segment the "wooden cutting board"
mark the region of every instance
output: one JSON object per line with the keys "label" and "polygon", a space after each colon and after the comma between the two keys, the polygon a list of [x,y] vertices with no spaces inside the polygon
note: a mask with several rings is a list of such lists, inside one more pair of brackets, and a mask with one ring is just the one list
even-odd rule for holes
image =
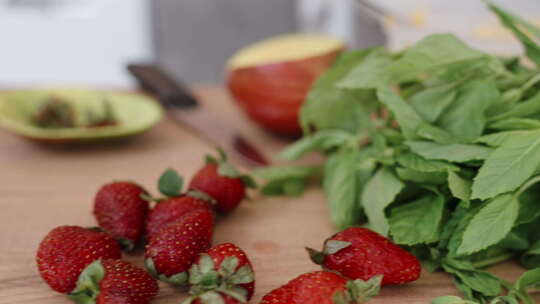
{"label": "wooden cutting board", "polygon": [[[40,241],[49,230],[57,226],[67,224],[87,226],[95,225],[91,212],[93,196],[101,185],[112,180],[134,180],[155,193],[155,182],[164,168],[173,167],[189,178],[201,165],[204,153],[212,152],[212,146],[196,137],[170,120],[165,118],[157,127],[145,134],[126,142],[99,145],[91,147],[52,148],[35,144],[0,130],[0,304],[20,304],[24,303],[55,304],[72,303],[64,296],[54,292],[39,278],[34,261],[35,251]],[[319,248],[324,238],[334,233],[328,220],[324,197],[320,189],[313,188],[300,198],[264,198],[253,192],[251,201],[247,201],[234,213],[218,220],[215,236],[215,243],[229,241],[234,242],[246,250],[254,264],[256,275],[256,295],[251,302],[256,304],[265,293],[302,273],[319,269],[308,260],[303,246]],[[257,128],[240,114],[224,92],[217,88],[200,88],[197,92],[208,108],[225,117],[243,130],[270,157],[288,143],[267,134]],[[430,299],[441,295],[458,294],[448,276],[442,273],[430,274],[424,273],[420,280],[406,286],[384,288],[381,295],[369,303],[429,303]],[[178,290],[160,283],[161,291],[154,303],[159,304],[173,303],[178,304],[185,295]],[[524,270],[515,263],[509,262],[492,269],[497,274],[512,281]],[[142,252],[131,255],[124,255],[126,259],[142,266]]]}

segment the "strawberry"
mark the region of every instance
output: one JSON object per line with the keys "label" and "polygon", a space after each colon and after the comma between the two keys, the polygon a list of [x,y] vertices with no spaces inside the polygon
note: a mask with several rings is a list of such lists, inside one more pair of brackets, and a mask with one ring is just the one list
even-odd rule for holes
{"label": "strawberry", "polygon": [[147,268],[155,277],[175,285],[182,285],[187,283],[187,271],[191,265],[200,253],[210,248],[213,231],[214,221],[214,216],[212,212],[206,209],[197,209],[185,215],[177,221],[169,224],[154,235],[152,237],[146,247],[146,251],[145,255]]}
{"label": "strawberry", "polygon": [[289,304],[294,303],[293,300],[294,298],[292,284],[291,286],[290,282],[280,287],[275,289],[268,293],[261,299],[260,304]]}
{"label": "strawberry", "polygon": [[318,271],[303,274],[292,280],[285,285],[274,290],[264,296],[259,304],[288,304],[292,303],[299,304],[341,304],[364,303],[370,298],[378,293],[382,276],[377,276],[368,281],[356,280],[349,281],[338,274],[326,271]]}
{"label": "strawberry", "polygon": [[245,197],[245,187],[254,188],[257,186],[251,177],[239,173],[227,160],[225,153],[219,149],[220,156],[219,160],[211,156],[206,156],[206,165],[201,168],[194,176],[189,186],[189,190],[196,190],[206,194],[214,199],[215,207],[219,212],[226,213],[234,210]]}
{"label": "strawberry", "polygon": [[310,248],[306,248],[314,262],[321,265],[326,269],[337,272],[348,278],[366,280],[376,275],[384,275],[382,285],[391,285],[407,283],[418,279],[421,272],[421,267],[419,262],[416,257],[393,243],[388,239],[366,228],[354,227],[343,230],[325,241],[323,252],[318,252]]}
{"label": "strawberry", "polygon": [[146,234],[148,240],[156,233],[169,223],[176,221],[189,212],[199,209],[206,209],[210,211],[210,205],[206,201],[187,195],[184,196],[174,197],[158,202],[156,206],[151,210],[148,216],[146,226]]}
{"label": "strawberry", "polygon": [[80,276],[75,289],[69,296],[76,303],[85,304],[89,303],[102,304],[148,304],[152,298],[156,296],[158,292],[158,283],[147,272],[125,261],[119,260],[106,259],[95,261],[86,267]]}
{"label": "strawberry", "polygon": [[41,242],[38,249],[36,259],[38,268],[41,276],[53,290],[63,293],[70,293],[76,285],[77,279],[86,266],[98,259],[117,259],[121,257],[121,251],[117,242],[108,234],[76,226],[60,226],[50,231]]}
{"label": "strawberry", "polygon": [[140,196],[147,195],[146,191],[142,187],[130,182],[112,182],[101,187],[95,197],[94,204],[94,215],[100,227],[109,233],[118,240],[127,251],[132,250],[142,235],[149,207],[149,203]]}
{"label": "strawberry", "polygon": [[222,243],[211,248],[200,255],[189,271],[189,282],[192,286],[190,290],[193,299],[208,297],[208,291],[219,291],[218,295],[225,301],[227,296],[231,297],[236,300],[243,303],[247,302],[252,297],[254,290],[254,274],[252,265],[244,251],[237,246],[231,243]]}

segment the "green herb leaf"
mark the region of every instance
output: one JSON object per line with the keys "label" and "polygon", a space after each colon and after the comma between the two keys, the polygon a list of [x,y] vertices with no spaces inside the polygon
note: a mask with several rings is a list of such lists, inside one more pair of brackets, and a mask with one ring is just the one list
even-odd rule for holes
{"label": "green herb leaf", "polygon": [[448,171],[448,185],[451,192],[453,196],[457,198],[467,202],[470,200],[472,181],[467,179],[460,176],[456,173],[452,171]]}
{"label": "green herb leaf", "polygon": [[401,166],[418,171],[425,172],[435,172],[458,171],[460,168],[446,161],[434,160],[428,160],[417,154],[412,152],[408,152],[398,156],[397,161]]}
{"label": "green herb leaf", "polygon": [[535,171],[540,164],[540,131],[537,132],[515,137],[507,141],[490,155],[480,169],[478,175],[475,177],[472,189],[472,198],[487,199],[495,196],[499,194],[514,190],[523,184]]}
{"label": "green herb leaf", "polygon": [[540,283],[540,268],[537,268],[530,270],[522,274],[516,282],[514,286],[515,289],[522,291],[526,291],[527,288],[536,285]]}
{"label": "green herb leaf", "polygon": [[489,128],[495,130],[505,131],[514,130],[540,129],[540,121],[535,119],[521,118],[508,118],[506,119],[499,120],[489,124]]}
{"label": "green herb leaf", "polygon": [[316,150],[324,151],[333,148],[341,146],[352,139],[353,135],[348,132],[339,130],[323,130],[313,135],[304,137],[288,147],[279,154],[281,158],[289,160],[295,160],[307,153]]}
{"label": "green herb leaf", "polygon": [[163,173],[159,179],[158,184],[159,191],[166,196],[171,197],[177,196],[181,194],[182,189],[183,185],[183,179],[174,169],[170,168]]}
{"label": "green herb leaf", "polygon": [[489,106],[501,97],[494,83],[490,81],[480,81],[470,83],[461,89],[455,101],[441,116],[437,124],[447,130],[456,137],[461,139],[467,143],[472,142],[477,138],[482,135],[486,122],[486,111]]}
{"label": "green herb leaf", "polygon": [[476,142],[485,144],[494,147],[498,147],[503,145],[507,141],[513,138],[520,137],[525,137],[534,136],[534,134],[537,130],[522,130],[518,131],[505,131],[482,136],[477,139]]}
{"label": "green herb leaf", "polygon": [[434,194],[426,194],[421,198],[413,202],[409,203],[393,208],[389,219],[390,231],[394,241],[398,244],[406,245],[425,244],[435,242],[439,240],[444,211],[444,197]]}
{"label": "green herb leaf", "polygon": [[447,179],[447,172],[424,172],[411,169],[407,168],[397,168],[396,171],[399,178],[405,181],[408,181],[420,184],[439,185],[446,183]]}
{"label": "green herb leaf", "polygon": [[455,99],[457,95],[456,87],[456,83],[449,83],[425,89],[412,96],[410,100],[412,105],[418,114],[426,121],[432,123],[436,121],[443,112]]}
{"label": "green herb leaf", "polygon": [[473,144],[442,144],[425,141],[407,141],[406,144],[411,150],[427,159],[444,160],[461,163],[462,162],[467,162],[475,160],[482,160],[488,157],[493,150],[490,148]]}
{"label": "green herb leaf", "polygon": [[[460,255],[475,253],[497,243],[506,237],[512,228],[517,218],[519,210],[519,203],[513,194],[505,194],[497,197],[491,201],[476,214],[468,225],[464,233],[462,242],[457,252]],[[477,237],[481,234],[481,238]]]}
{"label": "green herb leaf", "polygon": [[521,258],[521,262],[523,266],[529,269],[536,268],[540,267],[540,240],[539,240],[533,244],[529,249],[528,251],[523,254]]}
{"label": "green herb leaf", "polygon": [[364,118],[372,112],[376,103],[373,90],[343,90],[336,88],[336,82],[344,76],[353,68],[362,62],[370,54],[380,49],[376,48],[372,49],[349,51],[343,52],[338,58],[331,69],[330,69],[316,81],[310,90],[300,112],[300,123],[306,135],[315,130],[329,129],[338,129],[350,132],[355,132],[362,128],[367,124],[371,123],[369,120]]}
{"label": "green herb leaf", "polygon": [[388,72],[388,68],[392,61],[392,57],[386,50],[379,48],[370,53],[366,58],[352,69],[342,80],[337,83],[337,88],[348,89],[371,89],[390,84],[391,80],[391,76]]}
{"label": "green herb leaf", "polygon": [[479,304],[476,302],[468,301],[456,296],[441,296],[443,297],[438,297],[433,300],[432,300],[431,304]]}
{"label": "green herb leaf", "polygon": [[262,193],[266,195],[278,195],[299,196],[304,192],[308,179],[312,177],[322,175],[322,168],[319,166],[293,166],[291,167],[266,167],[257,169],[251,172],[255,176],[266,180],[267,182],[261,189]]}
{"label": "green herb leaf", "polygon": [[532,97],[512,107],[507,111],[491,118],[491,120],[498,120],[510,118],[515,117],[520,118],[526,117],[530,117],[540,113],[540,92]]}
{"label": "green herb leaf", "polygon": [[[489,8],[498,16],[501,23],[511,30],[518,39],[520,40],[526,51],[527,56],[532,60],[538,65],[540,65],[540,46],[533,39],[540,39],[540,29],[530,23],[519,17],[511,14],[503,10],[494,4],[488,1]],[[520,28],[526,29],[524,31],[520,29]],[[533,37],[529,36],[533,34]]]}
{"label": "green herb leaf", "polygon": [[402,97],[387,87],[382,87],[377,89],[377,96],[380,102],[384,104],[392,113],[395,117],[400,127],[407,138],[412,139],[417,138],[416,131],[422,122],[421,118],[414,110]]}
{"label": "green herb leaf", "polygon": [[357,202],[357,195],[356,165],[358,161],[358,152],[354,150],[343,150],[330,156],[326,163],[323,184],[330,211],[330,217],[333,224],[340,230],[349,226],[357,223],[359,212]]}
{"label": "green herb leaf", "polygon": [[385,208],[391,204],[402,189],[403,189],[404,185],[389,168],[383,167],[377,171],[373,177],[367,183],[362,194],[362,203],[366,214],[369,220],[369,225],[371,229],[385,236],[388,234],[389,226],[385,214]]}

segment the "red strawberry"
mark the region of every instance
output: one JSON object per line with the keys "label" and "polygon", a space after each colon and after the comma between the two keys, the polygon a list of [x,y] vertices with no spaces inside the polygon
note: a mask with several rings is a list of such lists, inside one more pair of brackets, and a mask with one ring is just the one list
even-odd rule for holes
{"label": "red strawberry", "polygon": [[146,234],[148,240],[157,232],[170,223],[176,221],[189,212],[199,209],[206,209],[210,211],[210,205],[206,201],[186,195],[186,196],[173,197],[159,202],[150,212],[147,219],[146,228]]}
{"label": "red strawberry", "polygon": [[293,290],[292,286],[290,282],[282,286],[273,290],[267,294],[261,299],[260,304],[290,304],[294,303],[293,298],[294,300]]}
{"label": "red strawberry", "polygon": [[255,183],[249,176],[240,174],[227,160],[226,156],[220,149],[220,160],[207,155],[206,165],[198,171],[191,181],[188,189],[200,191],[208,195],[214,199],[216,209],[220,212],[226,213],[231,211],[236,208],[245,197],[245,187],[256,187]]}
{"label": "red strawberry", "polygon": [[125,261],[107,259],[95,261],[88,266],[83,272],[79,278],[76,289],[70,295],[71,299],[78,303],[115,304],[148,304],[152,298],[156,296],[158,292],[158,286],[156,281],[145,271]]}
{"label": "red strawberry", "polygon": [[198,209],[185,215],[177,221],[169,224],[154,235],[152,237],[146,248],[146,261],[147,269],[156,277],[176,285],[181,285],[187,283],[187,272],[189,268],[200,253],[208,249],[211,245],[211,240],[213,232],[214,220],[214,214],[206,209]]}
{"label": "red strawberry", "polygon": [[142,187],[130,182],[114,182],[102,186],[96,195],[94,203],[94,214],[99,226],[116,238],[117,238],[126,250],[131,250],[135,245],[142,235],[149,207],[149,203],[140,196],[147,193]]}
{"label": "red strawberry", "polygon": [[77,279],[86,266],[98,259],[117,259],[121,257],[121,251],[117,242],[111,237],[108,234],[76,226],[62,226],[51,230],[41,242],[38,249],[36,258],[39,271],[41,276],[53,290],[63,293],[70,293],[76,285]]}
{"label": "red strawberry", "polygon": [[229,296],[243,303],[247,302],[253,295],[255,282],[253,268],[245,252],[237,246],[231,243],[224,243],[213,247],[200,255],[196,261],[191,267],[189,273],[189,282],[192,286],[190,292],[195,300],[204,296],[208,297],[208,291],[219,291],[218,296]]}
{"label": "red strawberry", "polygon": [[317,271],[301,275],[289,282],[285,285],[272,291],[263,297],[260,303],[265,304],[337,304],[364,303],[370,298],[378,293],[381,280],[381,276],[374,277],[371,281],[353,280],[349,281],[337,274],[326,271]]}
{"label": "red strawberry", "polygon": [[421,272],[421,267],[419,262],[416,257],[393,243],[388,239],[366,228],[353,227],[343,230],[325,241],[323,251],[319,252],[308,248],[311,257],[314,262],[321,265],[326,269],[340,273],[346,277],[353,279],[361,279],[366,280],[376,275],[384,275],[382,285],[391,285],[407,283],[418,279]]}

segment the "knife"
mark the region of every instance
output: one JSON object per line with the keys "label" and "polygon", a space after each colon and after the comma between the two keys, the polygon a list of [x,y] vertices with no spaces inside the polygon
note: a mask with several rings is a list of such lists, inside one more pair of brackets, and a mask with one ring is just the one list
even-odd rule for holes
{"label": "knife", "polygon": [[257,148],[246,139],[236,130],[231,127],[228,123],[223,121],[211,113],[202,109],[197,100],[186,88],[181,82],[175,79],[159,67],[155,65],[137,64],[130,64],[127,69],[138,81],[142,89],[147,92],[156,97],[176,120],[187,126],[212,143],[217,145],[223,149],[234,158],[242,161],[249,166],[266,166],[270,164],[263,155],[259,152]]}

